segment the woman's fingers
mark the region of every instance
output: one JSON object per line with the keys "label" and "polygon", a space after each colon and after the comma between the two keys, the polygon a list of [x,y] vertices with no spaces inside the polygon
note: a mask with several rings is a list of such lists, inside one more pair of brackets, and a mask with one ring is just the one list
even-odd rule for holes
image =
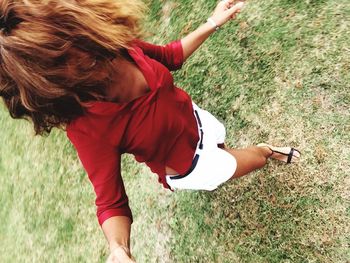
{"label": "woman's fingers", "polygon": [[234,5],[234,0],[228,0],[224,1],[220,1],[217,6],[213,13],[212,17],[211,17],[218,26],[222,26],[223,25],[230,20],[235,18],[237,13],[239,13],[244,6],[244,2],[239,2],[235,4]]}
{"label": "woman's fingers", "polygon": [[222,1],[225,5],[227,9],[231,8],[234,3],[234,0],[222,0]]}
{"label": "woman's fingers", "polygon": [[230,8],[227,10],[230,12],[231,16],[235,15],[235,14],[240,12],[244,7],[245,3],[243,2],[238,2],[238,3],[234,5]]}

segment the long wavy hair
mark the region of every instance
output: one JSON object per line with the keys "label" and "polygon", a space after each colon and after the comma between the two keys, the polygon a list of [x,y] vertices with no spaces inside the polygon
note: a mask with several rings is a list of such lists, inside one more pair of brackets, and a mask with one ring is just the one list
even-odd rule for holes
{"label": "long wavy hair", "polygon": [[33,121],[35,133],[41,135],[50,133],[52,127],[63,128],[71,121],[82,115],[89,102],[104,99],[106,87],[110,84],[112,72],[116,70],[111,61],[121,56],[130,45],[133,40],[141,36],[140,22],[143,17],[145,7],[142,1],[133,0],[0,0],[0,94],[12,117],[27,119]]}

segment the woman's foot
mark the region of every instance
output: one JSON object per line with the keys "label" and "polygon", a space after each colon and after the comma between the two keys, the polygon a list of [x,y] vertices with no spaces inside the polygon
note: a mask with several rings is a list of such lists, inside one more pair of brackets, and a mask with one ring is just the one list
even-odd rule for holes
{"label": "woman's foot", "polygon": [[265,143],[261,143],[256,146],[260,147],[264,147],[268,148],[271,152],[271,155],[268,157],[274,159],[287,163],[287,164],[292,163],[298,162],[301,154],[300,151],[294,148],[290,147],[276,147]]}

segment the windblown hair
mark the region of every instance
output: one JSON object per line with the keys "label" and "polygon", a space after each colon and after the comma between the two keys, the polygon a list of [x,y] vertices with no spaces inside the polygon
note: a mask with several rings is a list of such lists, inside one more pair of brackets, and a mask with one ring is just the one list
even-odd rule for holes
{"label": "windblown hair", "polygon": [[111,80],[113,71],[112,60],[121,56],[130,45],[133,40],[141,36],[140,21],[143,17],[145,8],[143,2],[135,0],[0,0],[0,94],[13,118],[23,118],[33,121],[36,134],[48,134],[53,127],[64,128],[70,121],[84,114],[84,109],[92,101],[104,100],[105,91]]}

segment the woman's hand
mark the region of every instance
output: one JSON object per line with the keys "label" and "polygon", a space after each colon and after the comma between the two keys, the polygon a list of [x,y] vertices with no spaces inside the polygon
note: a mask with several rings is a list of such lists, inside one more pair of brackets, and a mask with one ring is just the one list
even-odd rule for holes
{"label": "woman's hand", "polygon": [[181,40],[182,45],[183,49],[183,56],[185,61],[207,38],[214,32],[215,32],[216,26],[221,26],[230,20],[235,18],[236,14],[240,12],[244,5],[244,2],[239,2],[235,4],[233,0],[226,0],[224,1],[220,1],[214,11],[212,15],[210,20],[204,24],[194,31],[189,34]]}
{"label": "woman's hand", "polygon": [[244,2],[240,2],[234,3],[236,1],[232,0],[226,0],[224,1],[220,1],[217,5],[211,17],[214,21],[219,27],[223,25],[230,20],[235,18],[237,13],[239,13],[244,6]]}
{"label": "woman's hand", "polygon": [[137,262],[133,260],[130,254],[128,249],[123,247],[124,246],[120,246],[115,248],[111,251],[111,252],[110,256],[108,258],[106,263],[134,263]]}

